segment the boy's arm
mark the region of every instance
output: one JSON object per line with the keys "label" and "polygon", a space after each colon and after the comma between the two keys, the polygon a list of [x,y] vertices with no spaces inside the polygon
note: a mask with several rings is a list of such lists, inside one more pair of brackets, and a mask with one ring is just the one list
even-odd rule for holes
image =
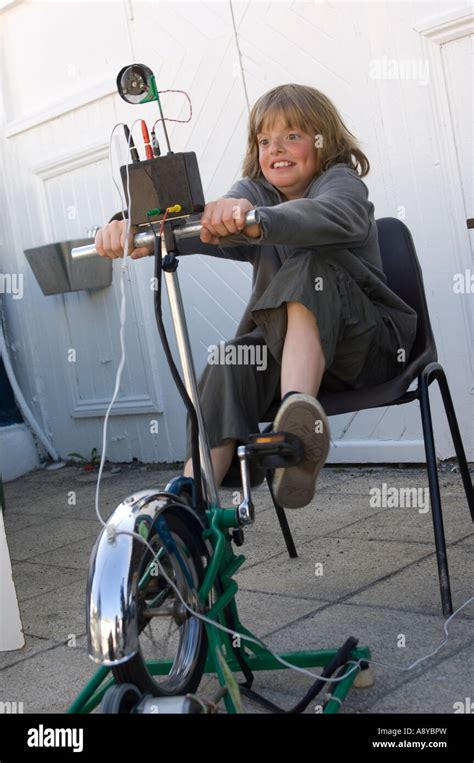
{"label": "boy's arm", "polygon": [[349,168],[341,167],[328,175],[327,180],[315,189],[315,196],[288,201],[272,206],[257,206],[256,219],[262,230],[262,243],[308,246],[342,245],[346,247],[353,245],[361,245],[367,237],[370,229],[370,217],[374,208],[373,204],[369,201],[367,188],[360,178]]}

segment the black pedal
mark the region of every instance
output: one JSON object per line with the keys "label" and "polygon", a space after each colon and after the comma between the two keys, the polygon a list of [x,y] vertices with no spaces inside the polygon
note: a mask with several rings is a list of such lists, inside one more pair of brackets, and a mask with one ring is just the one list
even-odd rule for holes
{"label": "black pedal", "polygon": [[269,469],[294,465],[300,462],[304,456],[304,446],[300,439],[296,435],[286,432],[270,432],[268,433],[254,434],[249,436],[246,446],[250,458],[257,460],[262,467]]}

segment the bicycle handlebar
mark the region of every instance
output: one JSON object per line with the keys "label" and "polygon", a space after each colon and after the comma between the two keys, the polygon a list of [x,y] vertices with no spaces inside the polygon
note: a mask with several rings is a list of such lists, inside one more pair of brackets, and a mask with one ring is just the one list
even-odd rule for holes
{"label": "bicycle handlebar", "polygon": [[[202,230],[202,226],[199,221],[191,221],[173,229],[173,235],[177,241],[199,236]],[[94,256],[100,256],[95,248],[95,244],[91,244],[79,247],[76,247],[71,250],[71,257],[74,259],[82,259]],[[151,230],[136,234],[133,241],[134,248],[153,246],[155,238],[154,234]],[[245,221],[245,226],[256,224],[255,213],[256,210],[251,210],[246,214]],[[246,238],[241,234],[230,234],[236,237],[241,235],[241,243],[246,243]],[[229,246],[236,246],[240,243],[238,240],[227,245]]]}

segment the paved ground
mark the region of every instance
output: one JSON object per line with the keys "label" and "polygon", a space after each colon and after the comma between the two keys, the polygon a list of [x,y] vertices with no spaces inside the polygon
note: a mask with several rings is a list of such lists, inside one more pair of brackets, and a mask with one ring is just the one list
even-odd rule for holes
{"label": "paved ground", "polygon": [[[473,633],[474,603],[468,604],[450,624],[448,642],[436,655],[409,672],[399,670],[434,649],[444,638],[431,519],[425,503],[411,508],[371,506],[369,490],[385,485],[399,489],[428,486],[425,468],[327,466],[321,474],[316,495],[310,507],[287,512],[300,557],[292,561],[288,558],[266,485],[254,493],[257,512],[256,524],[247,530],[243,550],[248,561],[237,575],[241,621],[275,649],[333,648],[352,635],[371,648],[374,660],[399,667],[375,666],[375,685],[368,689],[353,689],[344,703],[342,713],[454,713],[454,704],[473,696]],[[63,713],[95,670],[85,647],[85,589],[90,551],[100,529],[94,506],[96,478],[70,466],[58,471],[39,470],[5,485],[6,505],[5,522],[26,641],[24,650],[0,653],[0,701],[23,702],[24,712]],[[454,609],[473,595],[472,527],[459,473],[448,468],[440,473]],[[122,499],[143,487],[163,487],[181,465],[145,466],[123,464],[117,474],[104,473],[100,497],[101,514],[107,517]],[[289,707],[309,689],[310,679],[291,671],[258,674],[255,688],[284,707]],[[232,491],[220,491],[224,506],[232,505]],[[204,679],[201,694],[210,696],[213,687]],[[262,712],[258,706],[245,702],[247,712]],[[70,490],[76,492],[76,505],[69,505]]]}

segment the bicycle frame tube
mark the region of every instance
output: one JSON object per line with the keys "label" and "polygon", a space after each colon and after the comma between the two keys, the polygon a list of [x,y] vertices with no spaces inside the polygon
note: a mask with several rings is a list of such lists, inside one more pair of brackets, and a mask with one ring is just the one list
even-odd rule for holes
{"label": "bicycle frame tube", "polygon": [[[201,462],[203,485],[203,492],[210,507],[220,507],[219,493],[216,484],[211,459],[209,443],[201,407],[195,370],[182,300],[177,271],[170,272],[164,271],[174,328],[184,379],[184,384],[188,394],[196,410],[199,430],[199,450]],[[163,259],[166,253],[165,245],[163,240]]]}

